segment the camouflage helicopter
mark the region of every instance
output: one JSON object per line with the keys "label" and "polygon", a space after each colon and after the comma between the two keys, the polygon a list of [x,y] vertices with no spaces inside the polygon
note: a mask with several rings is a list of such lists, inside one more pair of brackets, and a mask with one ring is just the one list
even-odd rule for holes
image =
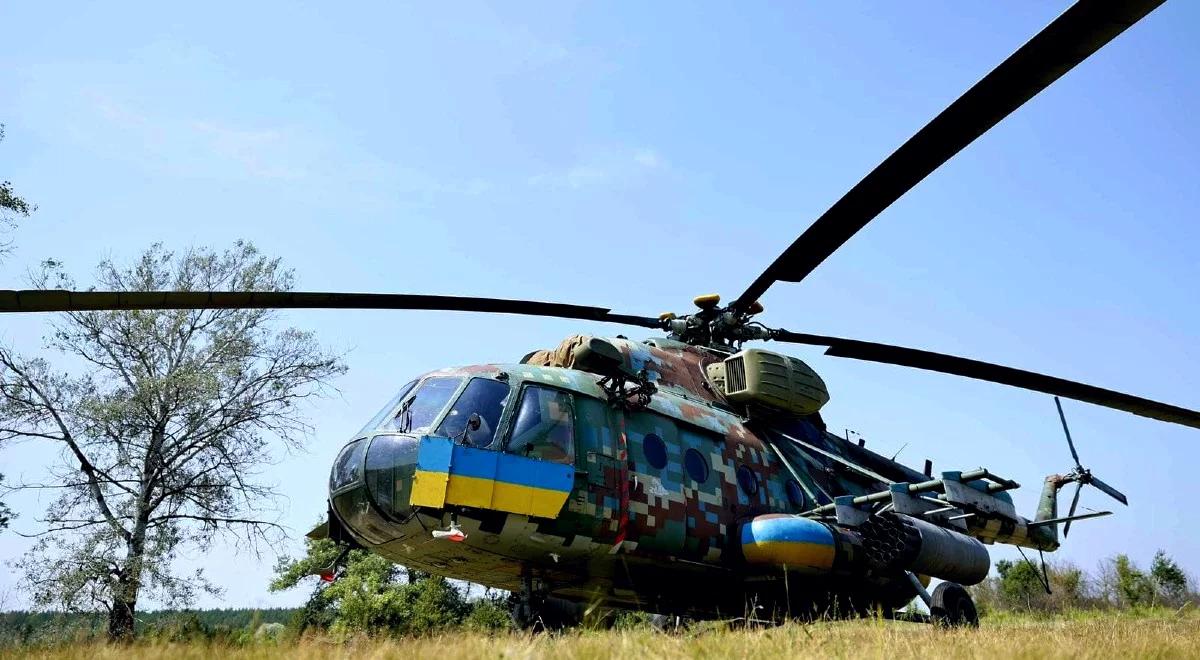
{"label": "camouflage helicopter", "polygon": [[[566,625],[580,618],[584,604],[701,617],[777,614],[853,615],[875,610],[899,618],[898,610],[917,596],[928,605],[932,620],[957,625],[977,623],[977,613],[965,586],[982,581],[991,565],[986,545],[1000,543],[1042,551],[1055,551],[1074,521],[1109,513],[1076,514],[1081,488],[1089,484],[1127,505],[1127,497],[1083,468],[1058,405],[1075,468],[1046,478],[1038,508],[1031,519],[1016,513],[1010,493],[1019,484],[984,468],[933,474],[930,462],[915,470],[828,431],[819,411],[830,396],[820,376],[802,360],[744,344],[765,341],[825,346],[827,355],[905,366],[1015,386],[1200,429],[1200,412],[1054,377],[961,357],[879,343],[770,328],[757,321],[760,297],[777,281],[799,282],[885,208],[1015,109],[1161,4],[1161,0],[1080,0],[909,139],[811,225],[736,299],[725,305],[717,295],[698,296],[692,313],[648,317],[616,313],[607,308],[516,300],[396,294],[210,291],[0,291],[0,312],[29,312],[220,307],[451,310],[583,319],[666,331],[666,336],[644,340],[575,336],[511,363],[438,370],[408,382],[337,454],[329,481],[328,521],[309,534],[374,552],[403,565],[512,591],[514,619],[524,625]],[[1066,516],[1058,515],[1058,491],[1073,482],[1074,495]]]}

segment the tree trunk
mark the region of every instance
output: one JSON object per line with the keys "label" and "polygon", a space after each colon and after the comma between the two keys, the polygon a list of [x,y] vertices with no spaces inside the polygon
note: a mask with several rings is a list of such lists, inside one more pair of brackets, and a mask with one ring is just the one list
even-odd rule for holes
{"label": "tree trunk", "polygon": [[118,642],[129,642],[135,638],[135,610],[141,584],[140,579],[144,548],[144,525],[139,525],[133,539],[131,540],[127,558],[120,572],[112,594],[113,600],[109,615],[108,636],[109,641]]}
{"label": "tree trunk", "polygon": [[134,613],[136,605],[136,598],[129,599],[117,598],[113,604],[109,615],[108,628],[108,640],[116,642],[127,642],[134,640],[134,628],[135,622]]}

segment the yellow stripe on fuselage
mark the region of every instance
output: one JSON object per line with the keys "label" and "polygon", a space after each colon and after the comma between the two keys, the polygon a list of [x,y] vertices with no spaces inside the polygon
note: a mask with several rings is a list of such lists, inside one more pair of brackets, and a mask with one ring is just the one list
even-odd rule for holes
{"label": "yellow stripe on fuselage", "polygon": [[483,478],[458,475],[451,474],[445,495],[447,503],[478,508],[494,508],[492,505],[494,488],[497,484],[496,480]]}
{"label": "yellow stripe on fuselage", "polygon": [[832,567],[835,552],[834,545],[804,542],[778,541],[767,541],[742,545],[743,554],[746,560],[751,563],[783,564],[789,567],[827,569]]}
{"label": "yellow stripe on fuselage", "polygon": [[491,507],[498,510],[524,514],[532,516],[551,518],[557,517],[568,497],[568,492],[539,488],[496,481]]}
{"label": "yellow stripe on fuselage", "polygon": [[444,506],[447,489],[448,473],[431,471],[417,470],[414,476],[414,480],[410,496],[410,505],[436,508],[440,508]]}
{"label": "yellow stripe on fuselage", "polygon": [[474,507],[542,517],[556,517],[562,508],[568,496],[568,492],[540,488],[469,476],[417,470],[411,496],[412,505],[441,508],[446,504]]}

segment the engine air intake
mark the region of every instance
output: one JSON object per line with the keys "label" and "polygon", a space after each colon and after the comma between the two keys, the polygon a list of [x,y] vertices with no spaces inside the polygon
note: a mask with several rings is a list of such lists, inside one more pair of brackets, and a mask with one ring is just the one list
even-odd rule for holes
{"label": "engine air intake", "polygon": [[809,366],[799,359],[758,349],[746,349],[720,362],[708,366],[708,376],[722,391],[726,398],[736,403],[752,405],[799,415],[808,415],[816,412],[828,401],[829,396],[824,382]]}

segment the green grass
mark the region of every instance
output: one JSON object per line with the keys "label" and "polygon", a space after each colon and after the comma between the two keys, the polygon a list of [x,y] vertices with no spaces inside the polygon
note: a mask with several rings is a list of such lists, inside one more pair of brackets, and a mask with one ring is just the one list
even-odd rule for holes
{"label": "green grass", "polygon": [[355,660],[437,658],[445,660],[464,658],[546,658],[556,660],[607,658],[752,658],[803,657],[904,658],[912,657],[997,658],[1075,657],[1080,658],[1142,657],[1200,657],[1200,616],[1190,610],[1175,612],[1167,610],[1144,613],[1077,613],[1049,618],[1016,617],[992,618],[975,630],[940,630],[929,626],[870,620],[808,624],[791,624],[766,629],[722,630],[712,626],[680,634],[665,634],[644,630],[574,632],[555,635],[456,633],[416,639],[360,639],[341,642],[319,637],[242,646],[217,646],[202,644],[138,644],[122,646],[88,643],[47,648],[0,651],[0,657],[94,660],[136,660],[161,657],[184,658],[220,657],[224,660],[283,658],[346,658]]}

